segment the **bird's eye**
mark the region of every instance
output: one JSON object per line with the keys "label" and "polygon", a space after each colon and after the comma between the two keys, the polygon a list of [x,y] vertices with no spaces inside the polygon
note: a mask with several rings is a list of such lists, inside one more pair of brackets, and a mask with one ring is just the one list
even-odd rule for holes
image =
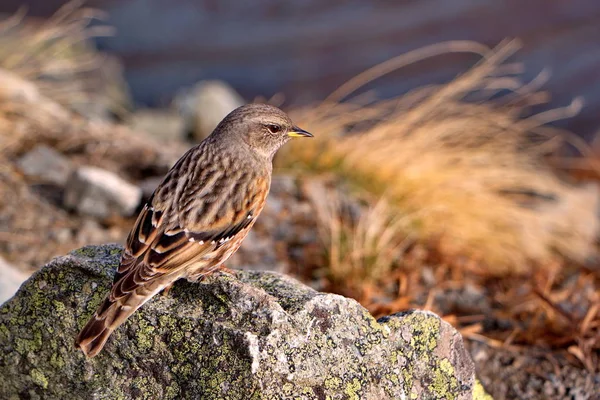
{"label": "bird's eye", "polygon": [[268,130],[271,134],[275,134],[281,132],[282,129],[281,126],[274,124],[268,124],[266,126]]}

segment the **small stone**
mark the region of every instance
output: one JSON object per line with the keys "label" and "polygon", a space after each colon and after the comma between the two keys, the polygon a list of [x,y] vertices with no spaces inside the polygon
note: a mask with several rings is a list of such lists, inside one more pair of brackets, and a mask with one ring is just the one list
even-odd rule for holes
{"label": "small stone", "polygon": [[63,228],[55,231],[50,232],[49,236],[57,242],[60,243],[65,243],[69,242],[73,240],[73,237],[71,229],[67,228]]}
{"label": "small stone", "polygon": [[18,160],[17,164],[20,169],[26,176],[36,178],[46,182],[55,184],[59,186],[64,186],[73,168],[71,162],[64,156],[48,146],[43,145],[39,145],[27,153]]}
{"label": "small stone", "polygon": [[76,210],[79,214],[102,218],[106,218],[114,214],[129,216],[133,214],[141,201],[142,192],[140,188],[122,179],[112,172],[95,167],[86,166],[78,168],[70,177],[66,185],[64,197],[64,206]]}
{"label": "small stone", "polygon": [[174,105],[180,112],[187,124],[188,128],[197,142],[201,141],[209,135],[223,118],[229,113],[236,108],[242,106],[245,102],[238,93],[225,82],[217,80],[199,81],[191,90],[184,91],[177,95],[174,101]]}
{"label": "small stone", "polygon": [[165,142],[184,139],[186,131],[186,124],[182,115],[174,111],[162,109],[140,109],[131,114],[127,123],[132,130],[146,133],[151,136],[161,141]]}
{"label": "small stone", "polygon": [[84,218],[78,226],[78,230],[76,236],[81,243],[86,243],[93,244],[106,242],[106,231],[96,220],[88,218]]}

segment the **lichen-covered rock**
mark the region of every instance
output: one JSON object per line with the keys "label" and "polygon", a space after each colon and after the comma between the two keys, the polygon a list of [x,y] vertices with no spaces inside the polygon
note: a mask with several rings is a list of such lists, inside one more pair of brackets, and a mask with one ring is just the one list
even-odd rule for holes
{"label": "lichen-covered rock", "polygon": [[461,337],[452,327],[433,314],[425,312],[403,313],[376,320],[355,301],[336,295],[319,293],[285,276],[266,272],[239,272],[237,278],[218,274],[199,284],[178,281],[166,297],[159,295],[147,303],[113,334],[103,352],[93,359],[87,359],[73,346],[74,337],[98,305],[108,288],[121,251],[119,246],[85,247],[49,263],[24,284],[16,295],[0,308],[0,392],[3,399],[334,399],[471,399],[476,389],[473,364],[463,346]]}

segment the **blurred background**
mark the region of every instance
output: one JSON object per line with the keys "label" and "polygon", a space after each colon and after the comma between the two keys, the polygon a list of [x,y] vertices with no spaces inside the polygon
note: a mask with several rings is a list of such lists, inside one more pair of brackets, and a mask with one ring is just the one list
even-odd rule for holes
{"label": "blurred background", "polygon": [[315,134],[315,140],[290,143],[275,159],[276,172],[267,206],[239,252],[229,261],[229,267],[274,270],[294,276],[317,289],[355,298],[377,317],[415,307],[435,311],[462,332],[486,389],[496,399],[591,399],[600,392],[600,261],[598,257],[600,142],[600,2],[593,0],[537,0],[305,1],[301,2],[182,0],[91,0],[87,2],[2,0],[0,10],[0,302],[11,296],[22,280],[52,258],[89,243],[123,242],[140,208],[175,161],[189,148],[203,139],[231,109],[250,101],[268,102],[286,109],[298,124]]}

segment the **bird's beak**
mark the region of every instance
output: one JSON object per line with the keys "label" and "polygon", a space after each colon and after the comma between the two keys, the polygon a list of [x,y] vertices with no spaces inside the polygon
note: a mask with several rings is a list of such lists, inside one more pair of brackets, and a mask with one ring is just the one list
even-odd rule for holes
{"label": "bird's beak", "polygon": [[294,126],[287,134],[291,137],[312,137],[314,136],[310,133],[298,127]]}

